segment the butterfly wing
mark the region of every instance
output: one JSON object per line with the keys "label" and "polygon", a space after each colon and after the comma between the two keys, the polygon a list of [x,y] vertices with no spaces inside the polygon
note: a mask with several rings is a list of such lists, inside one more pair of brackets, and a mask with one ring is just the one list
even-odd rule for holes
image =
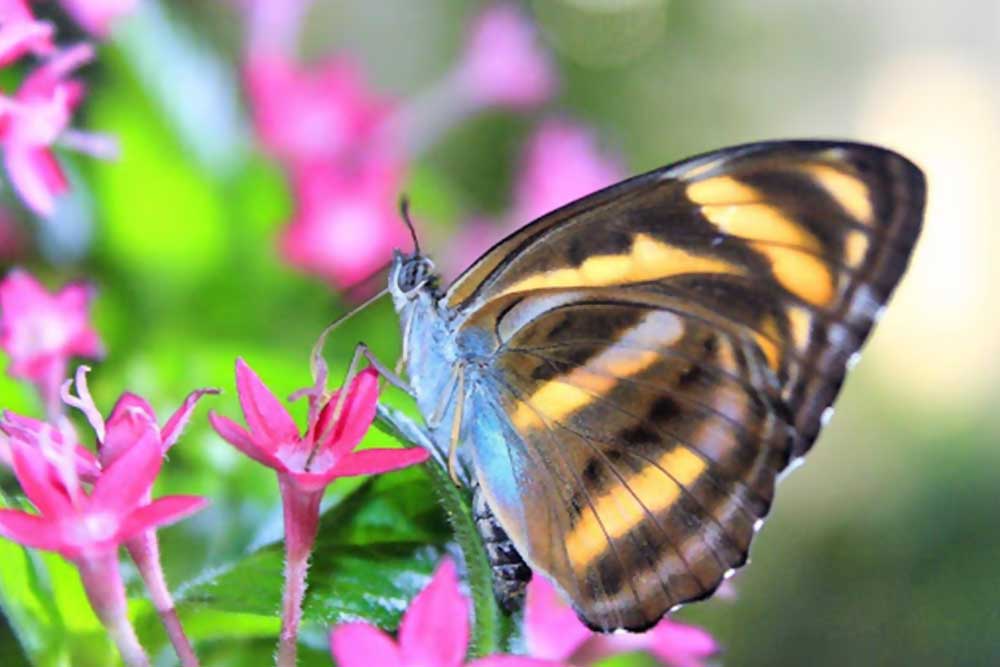
{"label": "butterfly wing", "polygon": [[502,241],[455,282],[444,298],[459,319],[459,340],[475,338],[477,350],[490,348],[470,386],[465,434],[472,446],[476,472],[491,508],[526,560],[558,581],[588,625],[604,630],[648,628],[674,605],[708,596],[731,568],[743,564],[754,530],[770,506],[777,473],[811,446],[853,358],[906,266],[922,217],[925,181],[917,168],[897,154],[871,146],[820,142],[776,142],[724,150],[641,176],[556,211]]}
{"label": "butterfly wing", "polygon": [[926,184],[919,169],[898,154],[873,146],[838,142],[788,141],[747,145],[711,153],[631,179],[544,216],[499,243],[456,280],[445,295],[445,305],[470,318],[499,297],[542,289],[622,287],[637,291],[666,291],[712,308],[754,331],[780,382],[787,407],[796,420],[796,456],[806,452],[816,437],[853,354],[859,349],[906,266],[922,220]]}

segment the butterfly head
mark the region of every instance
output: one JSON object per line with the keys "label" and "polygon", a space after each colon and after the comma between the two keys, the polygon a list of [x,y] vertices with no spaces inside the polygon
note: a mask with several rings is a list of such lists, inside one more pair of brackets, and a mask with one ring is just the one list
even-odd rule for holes
{"label": "butterfly head", "polygon": [[433,262],[428,258],[420,253],[406,254],[395,251],[389,275],[389,291],[397,303],[411,301],[422,291],[433,292],[436,286],[437,278]]}

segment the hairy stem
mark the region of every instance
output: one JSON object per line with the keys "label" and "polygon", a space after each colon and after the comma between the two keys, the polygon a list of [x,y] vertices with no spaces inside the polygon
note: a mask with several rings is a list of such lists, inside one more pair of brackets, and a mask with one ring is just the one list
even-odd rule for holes
{"label": "hairy stem", "polygon": [[283,502],[286,556],[284,589],[282,603],[282,622],[276,663],[277,667],[295,667],[297,659],[297,641],[307,583],[308,562],[317,536],[320,503],[323,491],[306,491],[298,487],[293,480],[279,476]]}
{"label": "hairy stem", "polygon": [[474,612],[474,624],[470,649],[470,657],[481,657],[502,651],[502,615],[496,603],[493,590],[493,574],[485,549],[471,513],[468,495],[453,483],[445,467],[432,461],[424,464],[462,552],[467,571]]}
{"label": "hairy stem", "polygon": [[379,429],[403,442],[423,447],[432,453],[432,459],[423,466],[429,477],[450,524],[465,561],[474,608],[474,623],[470,653],[471,657],[481,657],[505,650],[506,622],[494,598],[492,569],[472,515],[469,494],[455,485],[447,471],[447,458],[436,447],[424,428],[399,410],[379,403],[375,425]]}
{"label": "hairy stem", "polygon": [[125,543],[126,548],[137,567],[168,636],[183,667],[199,667],[199,662],[191,644],[182,627],[171,595],[167,586],[160,561],[158,542],[155,531],[151,530]]}
{"label": "hairy stem", "polygon": [[127,667],[149,667],[149,660],[137,637],[127,615],[127,605],[124,587],[119,571],[116,551],[106,553],[90,555],[76,561],[84,588],[92,607],[114,641],[124,662]]}

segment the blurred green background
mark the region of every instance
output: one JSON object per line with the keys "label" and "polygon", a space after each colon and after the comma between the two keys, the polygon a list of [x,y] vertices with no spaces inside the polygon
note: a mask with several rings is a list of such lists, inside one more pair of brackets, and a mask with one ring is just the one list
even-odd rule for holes
{"label": "blurred green background", "polygon": [[[752,552],[753,563],[735,579],[736,597],[684,608],[678,618],[704,626],[720,640],[726,665],[1000,665],[1000,448],[998,444],[1000,384],[999,265],[1000,153],[1000,3],[966,0],[948,2],[567,0],[527,2],[557,58],[562,85],[557,98],[536,114],[488,113],[457,125],[415,163],[408,186],[417,213],[441,251],[451,231],[472,213],[501,213],[508,204],[515,158],[536,116],[563,112],[592,126],[606,147],[620,152],[633,173],[727,144],[770,138],[837,137],[885,144],[911,157],[927,171],[930,191],[926,228],[909,273],[837,404],[837,414],[805,466],[782,483],[775,508]],[[210,406],[236,416],[232,360],[241,354],[281,396],[308,383],[307,354],[318,332],[346,305],[329,287],[282,264],[275,246],[276,232],[292,213],[292,200],[279,169],[253,148],[246,106],[239,92],[240,23],[233,5],[193,0],[158,5],[140,0],[141,10],[101,51],[85,75],[91,87],[77,124],[118,136],[124,155],[114,164],[65,154],[78,188],[53,221],[21,220],[29,246],[14,260],[53,286],[78,277],[97,283],[96,322],[110,353],[92,375],[96,401],[106,411],[125,388],[149,397],[163,419],[194,387],[219,386],[226,392]],[[166,468],[157,491],[207,495],[212,509],[162,534],[168,580],[176,587],[278,535],[281,520],[271,472],[241,458],[208,429],[202,406]],[[364,66],[377,90],[402,99],[431,85],[453,63],[474,5],[456,0],[316,1],[305,35],[304,53],[350,52]],[[70,637],[44,664],[102,665],[111,659],[95,623],[72,595],[72,572],[50,557],[28,565],[52,579],[53,603]],[[202,643],[205,665],[242,664],[269,657],[275,625],[265,608],[259,616],[226,616],[231,635]],[[392,359],[399,344],[392,309],[384,302],[354,319],[327,349],[341,351],[341,366],[356,340],[366,340],[382,358]],[[0,405],[32,415],[40,412],[31,389],[2,376]],[[27,571],[22,550],[0,542],[0,580],[9,591]],[[4,666],[25,661],[8,627],[0,630]],[[317,625],[304,664],[329,664]],[[203,637],[219,633],[210,613],[191,614]],[[426,533],[443,542],[440,523],[427,518]],[[7,472],[0,472],[4,491],[17,489]]]}

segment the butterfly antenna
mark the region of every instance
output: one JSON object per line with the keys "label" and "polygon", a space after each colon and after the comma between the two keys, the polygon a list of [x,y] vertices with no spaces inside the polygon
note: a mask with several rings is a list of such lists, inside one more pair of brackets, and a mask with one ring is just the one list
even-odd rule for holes
{"label": "butterfly antenna", "polygon": [[404,194],[400,197],[399,206],[401,215],[410,232],[414,247],[415,254],[420,254],[420,248],[415,228],[409,214],[410,204],[408,196]]}

